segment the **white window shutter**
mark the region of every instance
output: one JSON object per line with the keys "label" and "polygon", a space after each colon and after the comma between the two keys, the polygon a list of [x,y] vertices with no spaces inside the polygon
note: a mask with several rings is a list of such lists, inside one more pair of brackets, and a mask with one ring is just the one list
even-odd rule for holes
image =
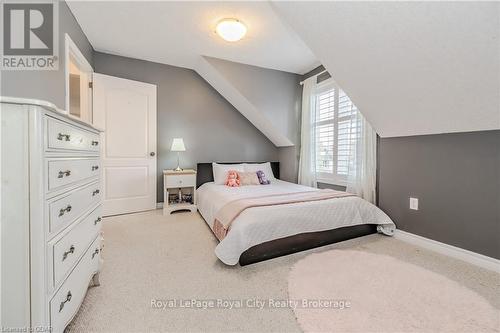
{"label": "white window shutter", "polygon": [[341,185],[345,185],[347,179],[349,158],[353,148],[353,143],[359,135],[360,126],[354,123],[356,121],[358,110],[344,91],[339,88],[332,80],[319,85],[316,94],[316,118],[313,125],[316,131],[316,169],[318,181]]}

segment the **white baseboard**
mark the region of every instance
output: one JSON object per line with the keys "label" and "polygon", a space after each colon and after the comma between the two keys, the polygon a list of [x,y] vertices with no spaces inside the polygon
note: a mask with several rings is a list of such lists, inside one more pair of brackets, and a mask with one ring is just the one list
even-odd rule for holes
{"label": "white baseboard", "polygon": [[157,203],[156,204],[156,208],[158,209],[162,209],[163,207],[163,202],[159,202]]}
{"label": "white baseboard", "polygon": [[500,273],[500,260],[470,251],[433,240],[397,229],[394,236],[397,239],[440,253],[466,262],[487,269]]}

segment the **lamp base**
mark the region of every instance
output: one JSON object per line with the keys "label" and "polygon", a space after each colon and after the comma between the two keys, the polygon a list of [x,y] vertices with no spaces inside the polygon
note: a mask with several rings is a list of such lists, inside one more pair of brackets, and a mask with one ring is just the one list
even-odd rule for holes
{"label": "lamp base", "polygon": [[180,169],[180,165],[179,152],[177,152],[177,163],[178,161],[177,165],[178,164],[176,169],[174,169],[174,171],[179,172],[184,170],[181,167]]}

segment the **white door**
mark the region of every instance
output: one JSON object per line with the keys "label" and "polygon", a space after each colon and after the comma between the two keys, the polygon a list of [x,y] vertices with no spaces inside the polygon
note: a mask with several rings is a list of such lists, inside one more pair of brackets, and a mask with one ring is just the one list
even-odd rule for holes
{"label": "white door", "polygon": [[157,112],[156,85],[135,81],[99,74],[94,74],[93,87],[94,98],[93,117],[93,124],[104,131],[101,135],[103,210],[105,216],[135,212],[156,209],[156,116]]}

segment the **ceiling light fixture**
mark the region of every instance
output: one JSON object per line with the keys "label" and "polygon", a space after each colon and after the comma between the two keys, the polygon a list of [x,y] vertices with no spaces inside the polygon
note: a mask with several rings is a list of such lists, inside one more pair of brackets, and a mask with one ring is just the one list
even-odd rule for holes
{"label": "ceiling light fixture", "polygon": [[240,21],[236,19],[232,18],[226,18],[218,22],[216,28],[216,32],[220,37],[229,42],[234,42],[238,41],[244,37],[247,31],[247,27]]}

